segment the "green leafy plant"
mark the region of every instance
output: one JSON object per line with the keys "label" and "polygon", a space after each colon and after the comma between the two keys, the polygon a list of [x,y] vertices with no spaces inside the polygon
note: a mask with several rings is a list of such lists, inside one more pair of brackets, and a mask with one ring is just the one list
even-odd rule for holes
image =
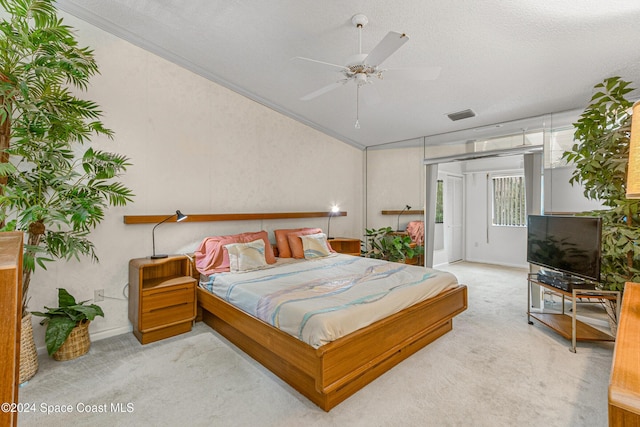
{"label": "green leafy plant", "polygon": [[601,216],[603,221],[601,268],[601,280],[603,287],[613,290],[623,290],[625,282],[631,281],[636,282],[640,281],[640,218],[639,214],[640,200],[626,199],[626,183],[629,152],[632,102],[626,99],[625,95],[632,91],[630,84],[619,77],[611,77],[596,85],[594,95],[578,121],[574,125],[574,138],[577,143],[573,145],[572,150],[562,153],[568,164],[574,164],[576,168],[570,180],[570,184],[579,183],[584,186],[584,194],[587,198],[599,201],[608,208],[582,213],[586,215]]}
{"label": "green leafy plant", "polygon": [[63,344],[69,336],[75,327],[84,322],[93,320],[97,316],[104,316],[103,310],[97,305],[93,304],[85,305],[86,301],[76,302],[75,298],[62,288],[58,288],[58,307],[54,308],[50,308],[45,306],[46,312],[41,312],[33,311],[31,314],[45,318],[39,324],[48,326],[45,333],[45,340],[48,353],[50,355],[54,354]]}
{"label": "green leafy plant", "polygon": [[424,253],[424,247],[412,244],[411,238],[406,235],[394,234],[392,227],[384,227],[377,229],[366,229],[367,243],[367,250],[363,253],[366,257],[386,260],[396,262],[403,262],[408,259],[411,259],[420,254]]}
{"label": "green leafy plant", "polygon": [[26,311],[31,275],[37,266],[46,269],[46,263],[58,259],[79,259],[80,254],[98,260],[88,234],[104,219],[105,209],[109,206],[121,206],[132,200],[132,191],[116,180],[130,164],[125,156],[82,147],[93,136],[112,138],[113,133],[99,120],[102,113],[96,103],[78,98],[75,94],[86,89],[90,78],[99,71],[91,49],[79,47],[72,30],[59,19],[52,0],[0,0],[3,11],[0,28],[0,231],[20,230],[26,232],[23,273],[23,315]]}

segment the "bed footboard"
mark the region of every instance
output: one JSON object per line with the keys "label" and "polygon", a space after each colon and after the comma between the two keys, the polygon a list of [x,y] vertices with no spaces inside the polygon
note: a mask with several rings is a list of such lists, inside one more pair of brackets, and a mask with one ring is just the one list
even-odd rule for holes
{"label": "bed footboard", "polygon": [[385,372],[439,337],[452,330],[452,318],[467,308],[467,289],[465,285],[460,285],[317,349],[249,315],[203,289],[198,289],[198,304],[202,309],[202,320],[253,358],[324,410],[328,411]]}

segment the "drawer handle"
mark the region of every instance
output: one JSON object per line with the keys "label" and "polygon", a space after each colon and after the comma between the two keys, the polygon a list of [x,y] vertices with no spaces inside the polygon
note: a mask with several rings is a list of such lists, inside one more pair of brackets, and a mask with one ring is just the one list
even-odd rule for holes
{"label": "drawer handle", "polygon": [[183,303],[179,303],[167,306],[157,308],[149,310],[149,313],[160,310],[164,310],[170,308],[186,305],[191,304],[187,302],[181,302]]}

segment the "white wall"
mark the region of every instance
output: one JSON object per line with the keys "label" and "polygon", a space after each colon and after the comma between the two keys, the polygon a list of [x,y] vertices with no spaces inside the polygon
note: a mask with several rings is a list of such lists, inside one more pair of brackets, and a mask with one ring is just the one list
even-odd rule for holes
{"label": "white wall", "polygon": [[[522,156],[510,156],[500,158],[477,160],[466,162],[465,169],[467,173],[465,178],[467,211],[466,224],[466,260],[474,262],[480,262],[527,267],[526,258],[526,227],[496,227],[490,225],[489,210],[487,206],[487,187],[486,180],[487,173],[522,169]],[[546,214],[557,213],[573,213],[602,208],[600,203],[586,199],[583,194],[583,187],[577,184],[573,185],[569,184],[569,180],[574,169],[573,166],[544,170],[544,210]]]}
{"label": "white wall", "polygon": [[544,211],[549,214],[554,213],[574,213],[600,209],[603,207],[601,203],[586,198],[583,193],[583,187],[577,184],[572,186],[569,182],[575,167],[560,167],[558,168],[544,170]]}
{"label": "white wall", "polygon": [[[104,112],[103,122],[116,133],[113,141],[94,139],[95,147],[124,154],[130,158],[132,165],[121,181],[137,195],[131,205],[109,209],[105,219],[91,235],[101,262],[94,264],[86,260],[52,263],[47,271],[36,270],[31,283],[29,309],[36,310],[56,304],[57,287],[64,287],[81,300],[92,299],[95,289],[105,289],[106,300],[101,304],[106,315],[92,323],[91,332],[94,339],[131,330],[127,312],[126,286],[129,259],[149,256],[152,252],[151,233],[153,225],[124,225],[123,215],[169,215],[179,209],[186,214],[309,211],[328,211],[335,202],[348,216],[334,218],[331,223],[332,235],[359,237],[363,226],[363,152],[308,127],[68,15],[62,14],[66,24],[76,29],[80,45],[93,48],[102,74],[92,79],[89,92],[83,96],[98,103]],[[161,253],[191,252],[205,236],[265,229],[271,233],[274,229],[300,225],[326,228],[327,218],[292,220],[164,224],[156,229],[156,252]],[[44,346],[44,327],[34,324],[37,346]]]}
{"label": "white wall", "polygon": [[465,188],[467,213],[465,224],[466,236],[465,257],[467,261],[522,267],[527,267],[526,258],[526,227],[499,227],[491,225],[490,210],[488,203],[490,199],[490,189],[487,182],[487,176],[490,172],[509,171],[522,171],[522,155],[469,161],[465,163]]}
{"label": "white wall", "polygon": [[[379,228],[389,226],[396,230],[398,223],[398,215],[382,215],[381,210],[401,210],[407,205],[411,206],[413,211],[424,209],[425,191],[425,175],[423,163],[423,146],[416,147],[370,150],[366,153],[367,159],[367,228]],[[403,215],[399,218],[400,222],[400,229],[405,229],[408,221],[423,220],[423,214]]]}

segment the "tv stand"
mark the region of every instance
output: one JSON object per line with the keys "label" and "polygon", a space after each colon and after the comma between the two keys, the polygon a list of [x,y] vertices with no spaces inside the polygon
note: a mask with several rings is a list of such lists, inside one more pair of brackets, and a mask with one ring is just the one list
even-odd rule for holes
{"label": "tv stand", "polygon": [[[576,341],[616,341],[614,337],[587,324],[576,319],[577,311],[576,300],[579,298],[615,300],[619,319],[620,301],[620,291],[614,291],[591,289],[592,286],[585,287],[575,286],[571,286],[571,290],[565,290],[557,285],[547,283],[538,279],[538,273],[530,273],[528,276],[528,285],[527,300],[528,304],[527,313],[527,320],[529,324],[533,324],[532,318],[537,320],[541,323],[555,331],[565,338],[571,340],[571,344],[570,351],[576,353]],[[562,296],[562,310],[560,313],[556,312],[544,312],[543,308],[540,312],[531,312],[531,285],[536,284],[552,291]],[[569,298],[572,303],[572,311],[570,315],[565,313],[565,298]]]}

